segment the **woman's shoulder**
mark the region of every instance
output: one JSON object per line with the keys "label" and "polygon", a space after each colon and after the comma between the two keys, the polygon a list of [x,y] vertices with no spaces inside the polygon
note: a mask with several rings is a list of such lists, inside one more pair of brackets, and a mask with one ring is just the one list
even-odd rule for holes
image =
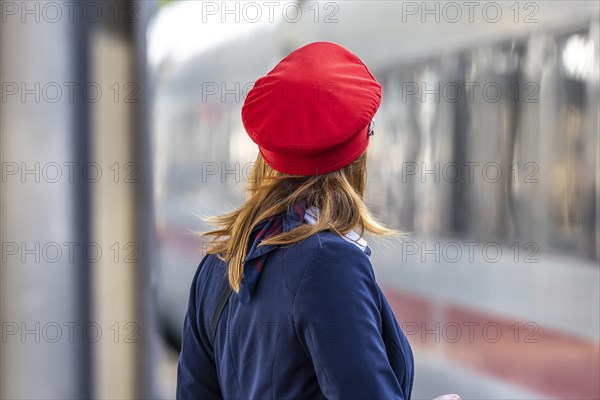
{"label": "woman's shoulder", "polygon": [[312,235],[297,245],[309,254],[320,256],[319,260],[326,260],[325,256],[331,259],[340,259],[348,261],[361,261],[369,263],[369,259],[370,251],[366,252],[361,246],[354,242],[347,236],[341,236],[337,233],[332,231],[326,230]]}
{"label": "woman's shoulder", "polygon": [[214,254],[208,253],[204,255],[196,269],[196,272],[193,281],[199,289],[202,287],[219,287],[220,282],[227,278],[227,263]]}
{"label": "woman's shoulder", "polygon": [[297,245],[307,249],[313,249],[317,250],[325,247],[329,249],[351,251],[356,251],[364,253],[364,252],[346,237],[341,236],[337,233],[330,230],[324,230],[310,236],[302,241],[297,243]]}
{"label": "woman's shoulder", "polygon": [[289,287],[294,293],[302,282],[317,276],[321,279],[336,281],[342,273],[347,277],[374,279],[373,270],[368,255],[353,243],[332,231],[323,231],[312,235],[304,240],[293,245],[283,254],[285,266],[283,272]]}

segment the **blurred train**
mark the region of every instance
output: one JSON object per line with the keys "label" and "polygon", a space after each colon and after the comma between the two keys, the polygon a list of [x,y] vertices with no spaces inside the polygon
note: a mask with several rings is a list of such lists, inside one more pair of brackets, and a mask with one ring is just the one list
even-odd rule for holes
{"label": "blurred train", "polygon": [[[294,23],[283,21],[217,45],[182,64],[162,63],[155,72],[156,94],[153,112],[156,155],[156,204],[161,264],[156,278],[161,322],[169,342],[177,349],[191,278],[202,256],[202,241],[191,233],[206,228],[196,216],[219,214],[239,205],[244,199],[244,185],[258,148],[246,136],[239,116],[242,103],[252,83],[292,50],[314,40],[329,40],[342,44],[360,56],[382,84],[384,97],[376,118],[376,132],[369,149],[368,202],[375,214],[388,225],[408,233],[407,238],[397,242],[371,240],[377,277],[416,353],[415,398],[431,398],[441,393],[456,392],[469,399],[600,398],[600,330],[599,261],[600,220],[597,208],[600,196],[599,159],[599,11],[596,2],[538,2],[538,24],[490,24],[484,21],[457,25],[401,20],[403,2],[340,2],[339,24],[319,24],[307,19]],[[298,3],[307,13],[310,2]]]}

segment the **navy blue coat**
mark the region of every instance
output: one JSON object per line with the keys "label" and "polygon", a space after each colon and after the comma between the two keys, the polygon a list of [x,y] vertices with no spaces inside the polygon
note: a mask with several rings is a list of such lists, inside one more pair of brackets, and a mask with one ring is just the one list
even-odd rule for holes
{"label": "navy blue coat", "polygon": [[217,327],[214,350],[209,341],[209,327],[226,274],[227,264],[212,255],[207,255],[199,265],[193,279],[183,331],[182,345],[177,374],[177,399],[410,399],[413,380],[413,356],[408,342],[375,278],[368,254],[335,233],[324,231],[292,246],[258,246],[258,252],[270,252],[250,302],[243,305],[232,292]]}

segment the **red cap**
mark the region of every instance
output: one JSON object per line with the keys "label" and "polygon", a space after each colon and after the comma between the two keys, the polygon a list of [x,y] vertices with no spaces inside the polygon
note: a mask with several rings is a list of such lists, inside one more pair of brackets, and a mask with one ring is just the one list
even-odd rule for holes
{"label": "red cap", "polygon": [[248,94],[242,109],[242,122],[251,139],[257,144],[264,159],[274,170],[291,175],[319,175],[337,170],[352,162],[363,153],[368,144],[371,122],[381,102],[381,86],[358,57],[340,45],[329,42],[315,42],[295,50],[281,61],[265,76],[258,79]]}

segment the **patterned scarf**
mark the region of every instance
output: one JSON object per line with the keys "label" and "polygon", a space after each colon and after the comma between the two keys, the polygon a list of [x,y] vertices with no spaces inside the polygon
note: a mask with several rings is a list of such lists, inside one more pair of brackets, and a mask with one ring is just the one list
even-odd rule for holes
{"label": "patterned scarf", "polygon": [[241,303],[246,304],[250,301],[250,297],[257,283],[268,256],[271,251],[278,247],[275,245],[266,245],[258,246],[261,242],[281,233],[290,231],[303,223],[306,210],[304,206],[300,204],[296,204],[289,208],[286,214],[274,216],[257,224],[253,230],[250,249],[244,261],[244,269],[239,291],[238,296]]}

